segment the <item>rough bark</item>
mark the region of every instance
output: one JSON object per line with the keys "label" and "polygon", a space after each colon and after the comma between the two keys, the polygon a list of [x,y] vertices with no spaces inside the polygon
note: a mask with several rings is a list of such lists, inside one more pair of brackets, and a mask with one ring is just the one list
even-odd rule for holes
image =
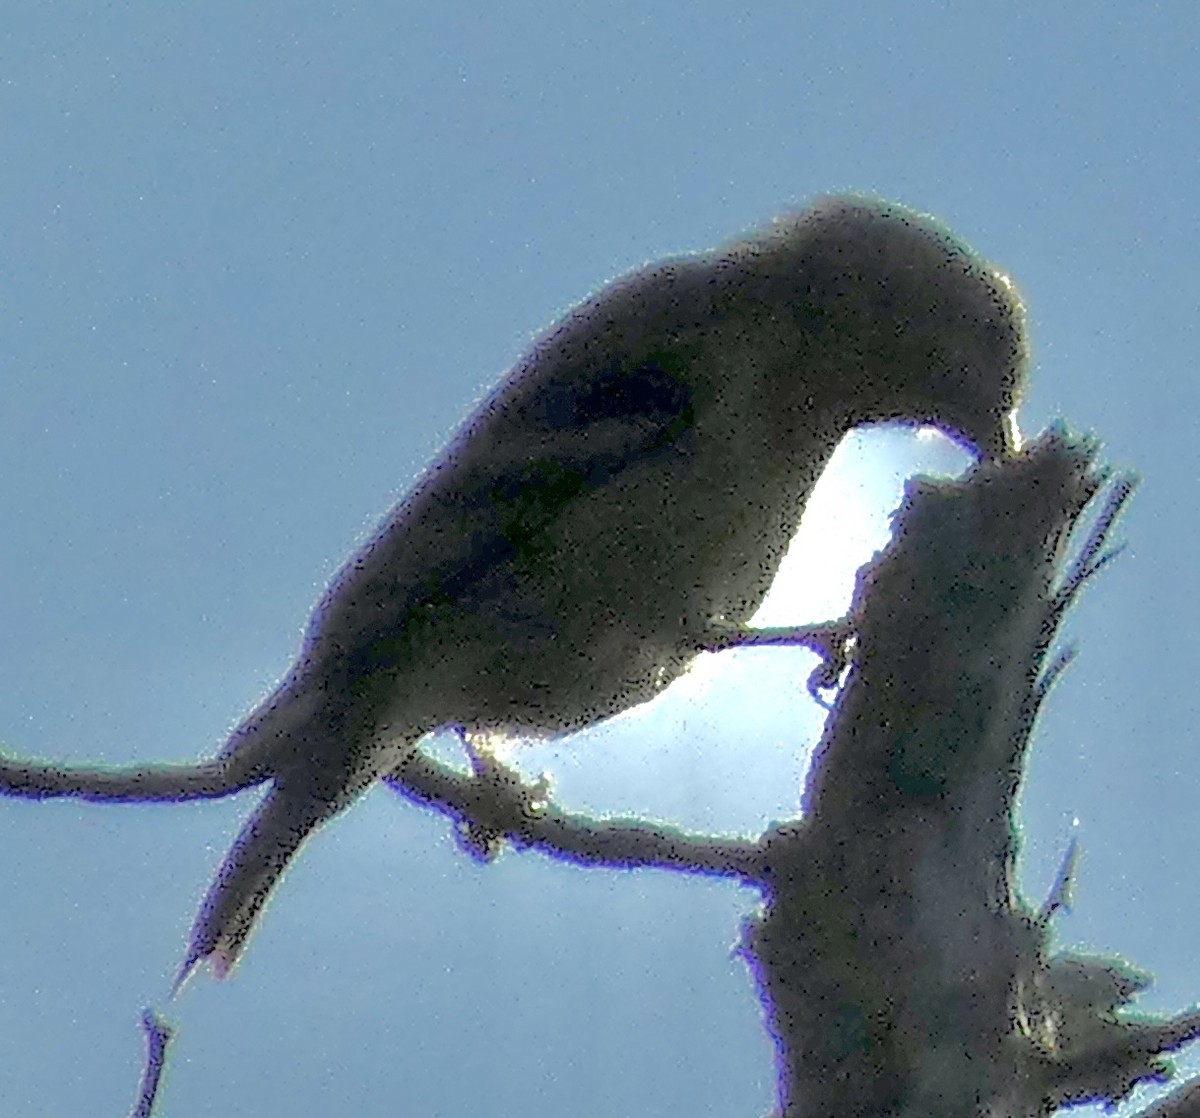
{"label": "rough bark", "polygon": [[[1172,1019],[1129,1015],[1128,1003],[1150,979],[1117,959],[1049,953],[1049,922],[1069,887],[1070,857],[1054,894],[1038,912],[1025,907],[1014,886],[1017,796],[1040,704],[1070,655],[1052,651],[1059,624],[1079,587],[1111,557],[1103,541],[1134,483],[1110,479],[1096,464],[1097,446],[1055,429],[1008,462],[981,465],[962,483],[915,481],[905,495],[893,544],[860,574],[853,611],[857,634],[850,674],[832,710],[804,793],[802,817],[752,842],[687,835],[671,827],[634,820],[585,820],[558,810],[544,785],[529,786],[485,756],[468,775],[420,756],[390,779],[397,791],[451,815],[469,852],[489,858],[506,842],[587,865],[642,866],[735,877],[762,888],[763,907],[747,925],[744,951],[756,976],[779,1061],[779,1112],[786,1118],[826,1116],[1040,1116],[1085,1100],[1118,1101],[1141,1081],[1169,1079],[1173,1069],[1163,1054],[1200,1035],[1200,1012]],[[1189,1086],[1153,1111],[1155,1118],[1196,1113],[1195,1089]],[[1105,492],[1108,499],[1068,565],[1069,544]]]}

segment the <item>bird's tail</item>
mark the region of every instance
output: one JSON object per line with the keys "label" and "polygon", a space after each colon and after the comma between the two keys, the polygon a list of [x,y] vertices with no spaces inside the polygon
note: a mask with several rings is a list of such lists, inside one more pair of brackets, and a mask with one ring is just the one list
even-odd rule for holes
{"label": "bird's tail", "polygon": [[412,735],[388,747],[366,753],[360,766],[332,783],[329,772],[287,771],[277,776],[271,788],[242,829],[210,887],[194,923],[187,952],[172,990],[176,993],[198,965],[209,960],[216,976],[223,979],[236,963],[273,888],[310,834],[360,796],[379,777],[394,768],[414,746],[420,735]]}
{"label": "bird's tail", "polygon": [[176,992],[201,961],[210,960],[217,978],[224,978],[237,960],[272,888],[307,837],[330,813],[330,807],[314,797],[300,798],[275,784],[241,831],[217,873],[192,926],[191,939],[174,988]]}
{"label": "bird's tail", "polygon": [[218,979],[224,977],[235,964],[274,885],[310,833],[337,809],[313,795],[300,795],[276,781],[243,828],[208,891],[192,929],[187,954],[178,974],[173,990],[177,992],[199,963],[209,960]]}

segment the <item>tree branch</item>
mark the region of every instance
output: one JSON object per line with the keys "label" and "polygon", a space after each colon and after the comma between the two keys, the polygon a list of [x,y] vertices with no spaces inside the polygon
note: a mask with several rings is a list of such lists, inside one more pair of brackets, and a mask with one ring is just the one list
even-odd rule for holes
{"label": "tree branch", "polygon": [[635,819],[594,820],[568,813],[550,803],[545,785],[526,785],[514,771],[485,756],[483,772],[464,773],[418,752],[405,766],[387,778],[387,783],[403,797],[442,812],[454,822],[466,849],[480,861],[495,857],[505,839],[519,849],[531,849],[578,865],[617,868],[657,868],[755,881],[761,876],[762,849],[754,842],[689,834],[668,824]]}
{"label": "tree branch", "polygon": [[1200,1016],[1128,1019],[1119,1015],[1146,980],[1117,961],[1048,953],[1048,920],[1061,895],[1035,913],[1022,904],[1013,885],[1016,845],[1015,803],[1038,708],[1066,659],[1048,657],[1064,613],[1084,582],[1107,562],[1101,550],[1114,518],[1132,490],[1132,479],[1120,478],[1078,560],[1056,588],[1069,537],[1106,480],[1094,463],[1096,444],[1054,430],[1009,462],[980,465],[964,483],[910,484],[891,548],[860,574],[855,598],[860,625],[856,662],[827,727],[805,789],[806,825],[779,828],[767,840],[766,906],[748,932],[747,954],[752,959],[777,1046],[783,1115],[1042,1116],[1070,1102],[1119,1100],[1138,1083],[1172,1073],[1162,1055],[1200,1034]]}
{"label": "tree branch", "polygon": [[142,1019],[142,1027],[146,1035],[147,1053],[137,1101],[130,1118],[150,1118],[156,1102],[162,1074],[164,1070],[166,1051],[172,1037],[171,1027],[153,1010],[145,1009]]}

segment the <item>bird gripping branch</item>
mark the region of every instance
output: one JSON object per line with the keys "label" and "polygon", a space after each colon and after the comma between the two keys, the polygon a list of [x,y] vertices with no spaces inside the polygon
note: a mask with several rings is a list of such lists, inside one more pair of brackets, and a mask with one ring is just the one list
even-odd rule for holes
{"label": "bird gripping branch", "polygon": [[344,564],[315,609],[294,667],[210,761],[118,771],[54,766],[0,757],[0,791],[21,797],[74,796],[98,800],[179,800],[225,795],[265,781],[271,785],[220,868],[197,917],[179,983],[205,958],[223,975],[236,961],[272,887],[307,836],[407,758],[425,733],[451,725],[471,733],[545,737],[587,726],[652,698],[684,672],[703,648],[730,647],[764,598],[815,484],[842,436],[859,425],[893,421],[938,427],[980,454],[1003,455],[1016,440],[1012,417],[1026,370],[1023,308],[1009,280],[930,219],[900,206],[855,198],[830,198],[710,253],[667,260],[615,281],[568,313],[498,385],[362,548]]}

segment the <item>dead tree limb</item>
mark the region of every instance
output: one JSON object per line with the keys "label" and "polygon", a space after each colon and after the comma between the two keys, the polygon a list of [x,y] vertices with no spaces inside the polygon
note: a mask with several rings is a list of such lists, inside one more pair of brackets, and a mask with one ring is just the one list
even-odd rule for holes
{"label": "dead tree limb", "polygon": [[[1139,1082],[1168,1079],[1173,1069],[1163,1054],[1200,1035],[1200,1012],[1173,1019],[1128,1016],[1128,1004],[1149,978],[1116,959],[1048,953],[1048,922],[1069,891],[1072,854],[1052,895],[1038,910],[1024,905],[1014,885],[1017,833],[1014,808],[1038,711],[1072,653],[1053,652],[1061,621],[1082,585],[1112,558],[1108,531],[1135,484],[1129,476],[1112,479],[1096,465],[1097,445],[1054,429],[1007,463],[981,465],[962,483],[912,483],[898,517],[895,543],[860,574],[853,612],[858,628],[854,667],[829,719],[804,792],[804,816],[753,843],[695,836],[635,820],[582,820],[552,806],[545,786],[529,786],[494,761],[467,775],[420,757],[390,779],[397,791],[451,815],[473,854],[490,857],[504,840],[585,865],[640,866],[733,876],[763,888],[764,908],[748,925],[745,944],[777,1047],[781,1114],[786,1118],[826,1116],[1043,1116],[1072,1103],[1121,1100]],[[1102,493],[1106,499],[1074,562],[1067,563],[1069,543]],[[1195,1091],[1187,1090],[1154,1115],[1192,1114]]]}

